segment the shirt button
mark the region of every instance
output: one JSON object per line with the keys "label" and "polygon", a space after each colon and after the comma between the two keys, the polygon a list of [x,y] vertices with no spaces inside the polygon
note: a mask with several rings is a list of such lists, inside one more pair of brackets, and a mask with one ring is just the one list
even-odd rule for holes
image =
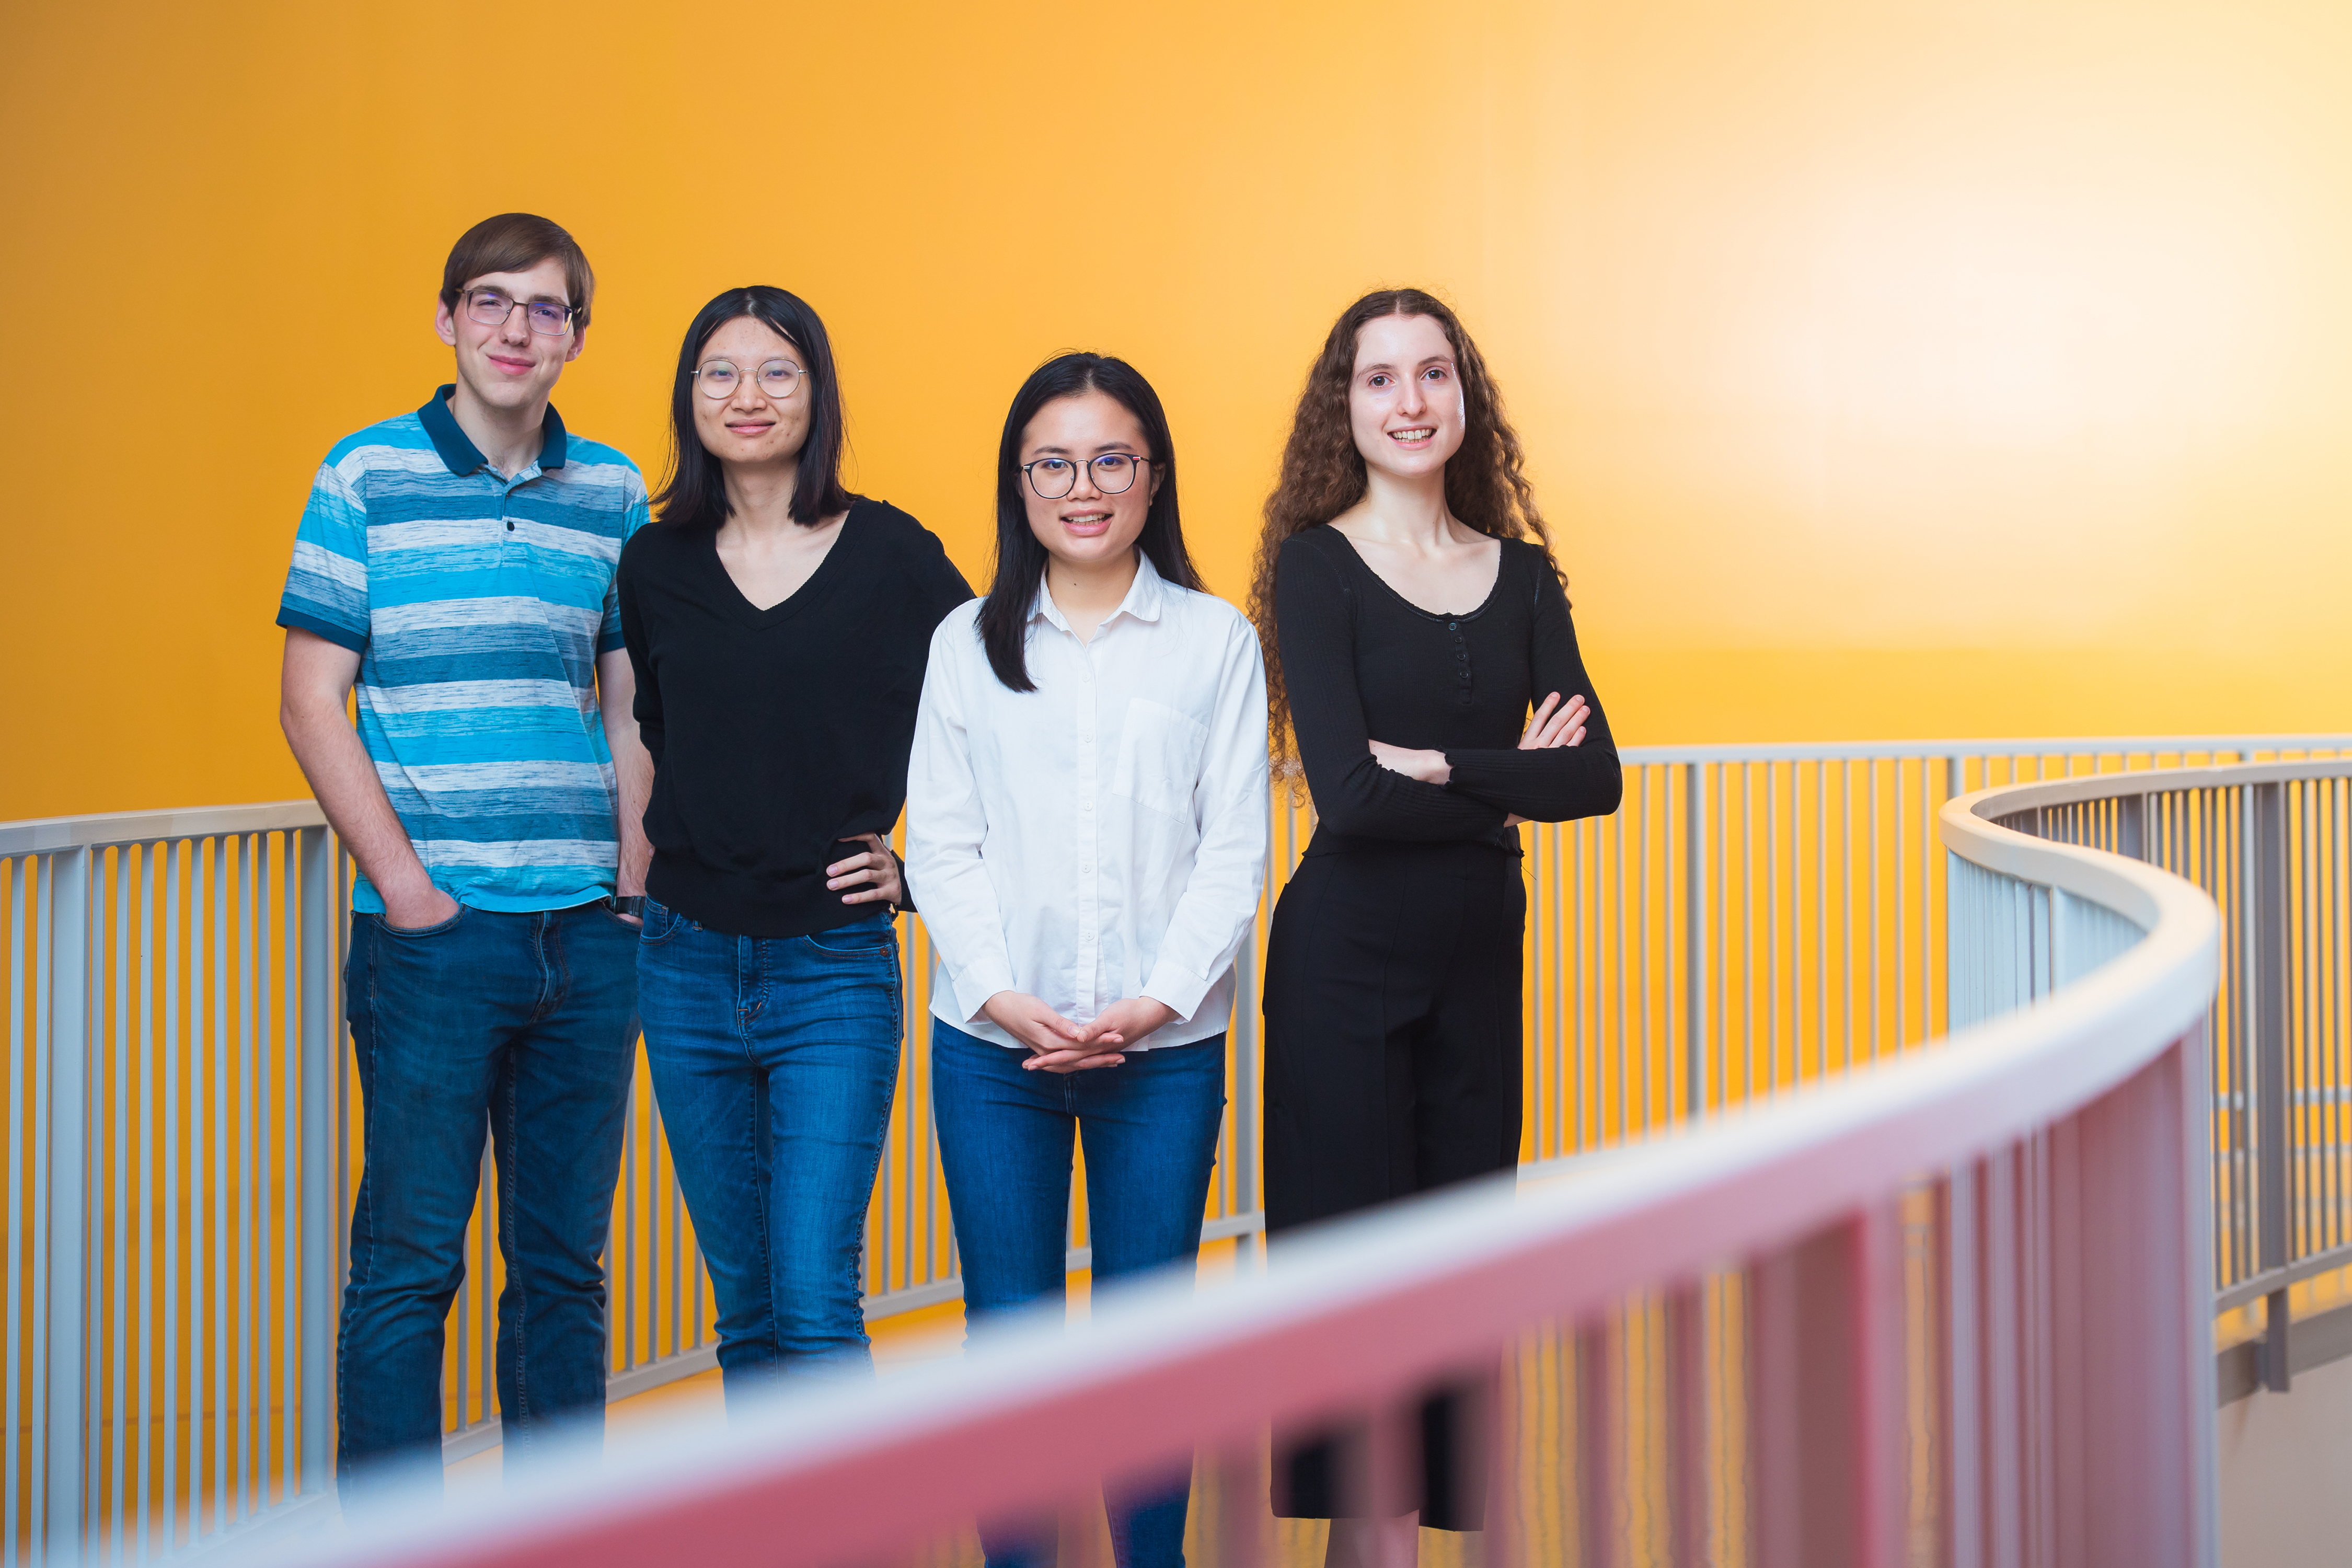
{"label": "shirt button", "polygon": [[515,523],[511,519],[506,521],[506,530],[511,531],[515,530]]}

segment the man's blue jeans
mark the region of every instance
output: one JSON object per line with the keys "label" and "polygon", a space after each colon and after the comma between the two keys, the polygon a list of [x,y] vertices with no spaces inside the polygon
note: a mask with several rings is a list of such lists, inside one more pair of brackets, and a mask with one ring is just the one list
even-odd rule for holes
{"label": "man's blue jeans", "polygon": [[526,1457],[559,1417],[601,1421],[606,1381],[605,1294],[603,1269],[636,1033],[634,929],[597,902],[564,910],[508,914],[465,908],[441,926],[400,931],[374,914],[353,914],[345,970],[346,1005],[363,1100],[364,1165],[354,1209],[338,1350],[339,1486],[347,1501],[393,1479],[438,1481],[444,1319],[465,1272],[464,1237],[476,1200],[486,1124],[495,1143],[505,1281],[499,1295],[497,1382],[507,1456]]}
{"label": "man's blue jeans", "polygon": [[[979,1334],[991,1317],[1033,1302],[1064,1300],[1074,1134],[1084,1138],[1095,1289],[1195,1257],[1224,1102],[1224,1037],[1131,1053],[1118,1066],[1068,1074],[1025,1070],[1027,1052],[981,1040],[935,1018],[932,1035],[934,1103],[940,1156],[961,1259],[967,1324]],[[1182,1568],[1190,1464],[1178,1471],[1110,1496],[1107,1511],[1119,1568]],[[982,1522],[982,1538],[989,1568],[1021,1568],[1053,1563],[1056,1551],[1049,1525]]]}
{"label": "man's blue jeans", "polygon": [[649,1066],[677,1173],[715,1288],[723,1385],[730,1404],[778,1372],[871,1365],[862,1310],[859,1266],[864,1227],[896,1085],[899,1049],[899,980],[896,931],[887,914],[810,936],[771,940],[719,933],[648,899],[637,961]]}

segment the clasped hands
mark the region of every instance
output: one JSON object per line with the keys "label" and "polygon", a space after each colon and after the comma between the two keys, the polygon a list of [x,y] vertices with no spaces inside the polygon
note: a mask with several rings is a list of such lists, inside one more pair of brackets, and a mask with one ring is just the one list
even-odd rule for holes
{"label": "clasped hands", "polygon": [[991,996],[982,1008],[983,1015],[1029,1048],[1033,1055],[1022,1064],[1024,1069],[1064,1073],[1119,1065],[1124,1050],[1180,1016],[1172,1009],[1148,995],[1116,1001],[1087,1025],[1072,1022],[1034,995],[1006,989]]}
{"label": "clasped hands", "polygon": [[[1579,745],[1585,737],[1591,708],[1581,693],[1571,697],[1562,706],[1559,693],[1553,692],[1535,710],[1517,749],[1530,750]],[[1378,765],[1426,784],[1444,786],[1450,779],[1450,768],[1443,750],[1406,749],[1371,739],[1368,744]],[[1507,825],[1515,826],[1527,819],[1513,815]]]}

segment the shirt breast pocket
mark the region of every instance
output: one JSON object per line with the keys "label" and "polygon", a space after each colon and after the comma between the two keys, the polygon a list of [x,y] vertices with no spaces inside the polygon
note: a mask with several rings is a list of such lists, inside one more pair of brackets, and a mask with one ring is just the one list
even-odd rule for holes
{"label": "shirt breast pocket", "polygon": [[1129,702],[1119,735],[1118,758],[1111,783],[1112,792],[1152,811],[1188,821],[1193,817],[1192,799],[1208,739],[1207,730],[1186,714],[1150,700],[1133,697]]}

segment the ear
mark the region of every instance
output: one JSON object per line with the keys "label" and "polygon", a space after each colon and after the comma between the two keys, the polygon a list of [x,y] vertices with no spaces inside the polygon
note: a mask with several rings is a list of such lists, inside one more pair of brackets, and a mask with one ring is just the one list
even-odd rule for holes
{"label": "ear", "polygon": [[451,307],[440,299],[436,290],[435,315],[435,327],[436,333],[445,345],[455,348],[457,339],[454,316]]}
{"label": "ear", "polygon": [[572,335],[572,340],[564,355],[564,360],[567,363],[577,359],[583,351],[586,327],[576,328]]}

